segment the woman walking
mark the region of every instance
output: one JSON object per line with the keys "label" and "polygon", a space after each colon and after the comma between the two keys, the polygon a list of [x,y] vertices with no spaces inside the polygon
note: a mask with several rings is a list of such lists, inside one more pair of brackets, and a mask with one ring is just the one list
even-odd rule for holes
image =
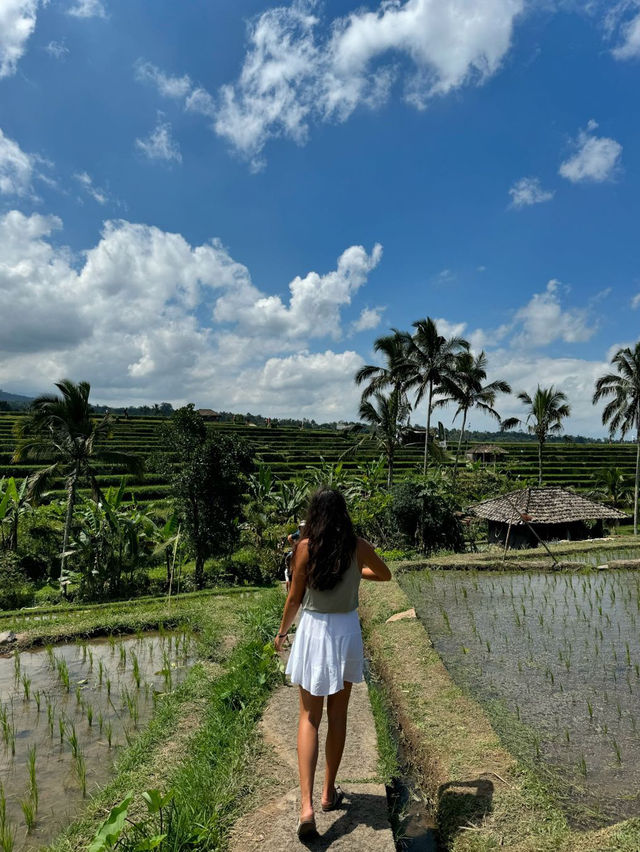
{"label": "woman walking", "polygon": [[328,726],[325,751],[326,767],[321,803],[322,811],[334,810],[341,804],[344,793],[334,785],[345,743],[348,705],[352,683],[363,681],[363,648],[358,613],[358,587],[361,579],[390,581],[390,571],[368,542],[356,537],[344,498],[339,491],[323,487],[311,498],[303,537],[296,548],[292,563],[293,576],[275,645],[280,652],[301,604],[302,613],[286,670],[293,684],[299,684],[300,710],[297,742],[301,795],[301,807],[297,833],[301,839],[316,833],[313,799],[314,780],[318,754],[318,731],[326,695]]}

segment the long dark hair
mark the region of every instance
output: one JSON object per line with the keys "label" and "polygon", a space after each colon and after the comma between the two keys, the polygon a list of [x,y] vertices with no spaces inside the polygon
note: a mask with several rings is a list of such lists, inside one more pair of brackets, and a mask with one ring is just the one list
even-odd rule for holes
{"label": "long dark hair", "polygon": [[338,490],[323,487],[312,496],[307,513],[304,536],[308,538],[308,551],[309,557],[307,581],[310,587],[319,590],[328,590],[334,588],[347,570],[353,557],[357,543],[356,537],[343,495]]}

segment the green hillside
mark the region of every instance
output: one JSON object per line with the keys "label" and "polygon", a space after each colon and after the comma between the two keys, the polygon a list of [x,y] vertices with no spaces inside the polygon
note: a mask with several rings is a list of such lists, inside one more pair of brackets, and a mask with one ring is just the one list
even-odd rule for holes
{"label": "green hillside", "polygon": [[[302,430],[290,427],[274,427],[225,424],[209,425],[212,430],[240,436],[250,443],[254,450],[256,460],[268,464],[278,478],[291,478],[311,466],[342,461],[346,469],[356,469],[361,461],[377,459],[380,452],[374,439],[366,435],[346,435],[336,431]],[[634,473],[636,452],[634,444],[574,443],[549,443],[544,449],[544,483],[573,487],[581,491],[592,488],[592,476],[596,470],[614,465],[625,470],[631,479]],[[158,448],[160,417],[122,419],[114,425],[113,445],[147,459]],[[13,427],[20,413],[0,413],[0,475],[21,478],[38,469],[37,465],[12,463],[11,458],[14,446]],[[509,469],[515,476],[526,478],[537,476],[537,444],[503,441],[498,444],[508,452],[503,461],[497,464],[497,469]],[[162,498],[169,490],[167,475],[147,473],[142,480],[127,474],[128,498],[134,495],[140,503]],[[402,447],[397,453],[396,470],[398,476],[420,467],[423,450],[422,443]],[[102,485],[106,487],[119,483],[124,470],[113,464],[97,465]],[[63,481],[54,493],[63,494]],[[449,463],[454,464],[452,454]]]}

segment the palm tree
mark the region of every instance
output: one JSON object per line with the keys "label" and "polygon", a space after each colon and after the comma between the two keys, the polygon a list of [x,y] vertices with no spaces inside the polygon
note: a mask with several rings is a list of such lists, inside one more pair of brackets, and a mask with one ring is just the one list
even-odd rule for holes
{"label": "palm tree", "polygon": [[365,365],[356,373],[355,382],[359,385],[368,382],[362,394],[362,401],[366,400],[377,391],[383,391],[390,387],[402,392],[410,370],[407,354],[411,338],[410,334],[392,328],[392,334],[379,337],[374,342],[374,349],[385,357],[387,366]]}
{"label": "palm tree", "polygon": [[63,576],[69,543],[71,524],[78,485],[83,479],[89,483],[94,501],[105,503],[93,466],[94,461],[104,461],[125,466],[127,470],[140,474],[142,466],[138,458],[122,451],[109,450],[100,444],[110,436],[112,417],[107,413],[97,422],[92,419],[89,401],[90,386],[88,382],[75,383],[67,378],[55,383],[62,396],[43,395],[33,400],[29,415],[16,423],[17,444],[13,458],[14,462],[26,460],[51,462],[48,466],[32,476],[29,485],[30,495],[35,499],[41,495],[53,477],[62,474],[66,481],[67,500],[61,559],[61,580]]}
{"label": "palm tree", "polygon": [[630,490],[627,485],[627,478],[624,470],[614,465],[596,471],[592,477],[595,486],[593,494],[598,495],[611,502],[614,508],[618,508],[623,501],[627,500],[630,495]]}
{"label": "palm tree", "polygon": [[[542,486],[542,449],[549,435],[558,434],[562,429],[562,420],[570,415],[571,410],[565,394],[561,391],[554,389],[553,384],[548,388],[541,388],[539,384],[533,398],[523,391],[517,394],[518,399],[529,407],[525,421],[529,432],[537,437],[538,443],[538,460],[539,470],[538,485]],[[501,428],[505,430],[510,429],[523,422],[518,418],[510,418],[503,422]]]}
{"label": "palm tree", "polygon": [[404,387],[416,389],[416,406],[427,396],[427,410],[423,473],[426,474],[428,459],[431,415],[434,405],[434,396],[443,393],[445,387],[455,374],[455,359],[461,352],[469,349],[469,343],[462,338],[455,336],[448,339],[439,334],[434,320],[428,317],[412,324],[416,330],[410,339],[407,355],[410,366],[409,373]]}
{"label": "palm tree", "polygon": [[395,448],[399,445],[405,422],[408,416],[409,408],[408,403],[404,400],[402,390],[394,389],[387,397],[379,391],[373,393],[375,405],[369,400],[362,399],[359,411],[359,417],[374,426],[378,438],[387,460],[387,487],[390,488],[393,482]]}
{"label": "palm tree", "polygon": [[596,382],[596,388],[592,400],[594,404],[602,399],[611,397],[602,414],[602,423],[608,425],[611,437],[619,430],[623,439],[629,431],[636,430],[636,461],[634,491],[634,535],[638,535],[638,495],[640,480],[640,341],[632,348],[628,347],[620,348],[611,360],[611,364],[619,371],[601,376]]}
{"label": "palm tree", "polygon": [[440,406],[453,403],[457,406],[453,420],[462,412],[463,418],[455,458],[453,477],[456,478],[459,456],[464,436],[468,413],[472,408],[478,408],[501,422],[500,416],[494,407],[496,395],[500,393],[511,393],[511,386],[505,381],[499,380],[483,385],[486,375],[487,356],[483,350],[476,357],[470,351],[463,351],[456,357],[455,372],[452,380],[448,380],[445,384],[447,396],[438,400],[436,405]]}

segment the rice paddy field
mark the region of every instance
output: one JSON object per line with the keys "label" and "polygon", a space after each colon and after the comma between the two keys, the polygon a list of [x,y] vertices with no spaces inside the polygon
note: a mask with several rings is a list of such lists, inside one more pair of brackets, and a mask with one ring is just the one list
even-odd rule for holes
{"label": "rice paddy field", "polygon": [[637,571],[521,572],[426,570],[402,575],[401,583],[429,634],[436,650],[456,683],[481,703],[508,749],[539,772],[562,805],[573,827],[584,828],[610,824],[640,814],[640,575]]}
{"label": "rice paddy field", "polygon": [[[210,424],[209,429],[239,436],[248,441],[254,450],[256,461],[268,464],[277,477],[288,480],[304,472],[307,467],[342,461],[345,470],[356,470],[360,463],[379,458],[380,450],[376,441],[369,436],[343,434],[336,431],[225,424]],[[544,478],[546,484],[572,487],[579,491],[588,491],[593,485],[593,474],[598,470],[614,465],[625,471],[632,479],[635,466],[635,446],[631,444],[574,444],[562,442],[547,444],[545,448]],[[111,446],[148,458],[158,449],[160,418],[141,418],[121,419],[114,424]],[[118,485],[124,474],[129,488],[126,497],[142,504],[161,499],[169,493],[168,477],[163,473],[147,473],[141,480],[129,474],[115,464],[97,464],[101,486]],[[498,470],[509,469],[514,476],[524,479],[537,478],[537,444],[501,441],[499,445],[508,452],[503,461],[496,466]],[[20,413],[0,413],[0,476],[13,476],[19,479],[38,469],[38,465],[18,464],[11,461],[14,445],[13,427]],[[419,441],[397,450],[395,468],[398,476],[422,467],[423,443]],[[51,494],[60,497],[65,493],[61,480]],[[452,458],[444,464],[454,464]]]}

